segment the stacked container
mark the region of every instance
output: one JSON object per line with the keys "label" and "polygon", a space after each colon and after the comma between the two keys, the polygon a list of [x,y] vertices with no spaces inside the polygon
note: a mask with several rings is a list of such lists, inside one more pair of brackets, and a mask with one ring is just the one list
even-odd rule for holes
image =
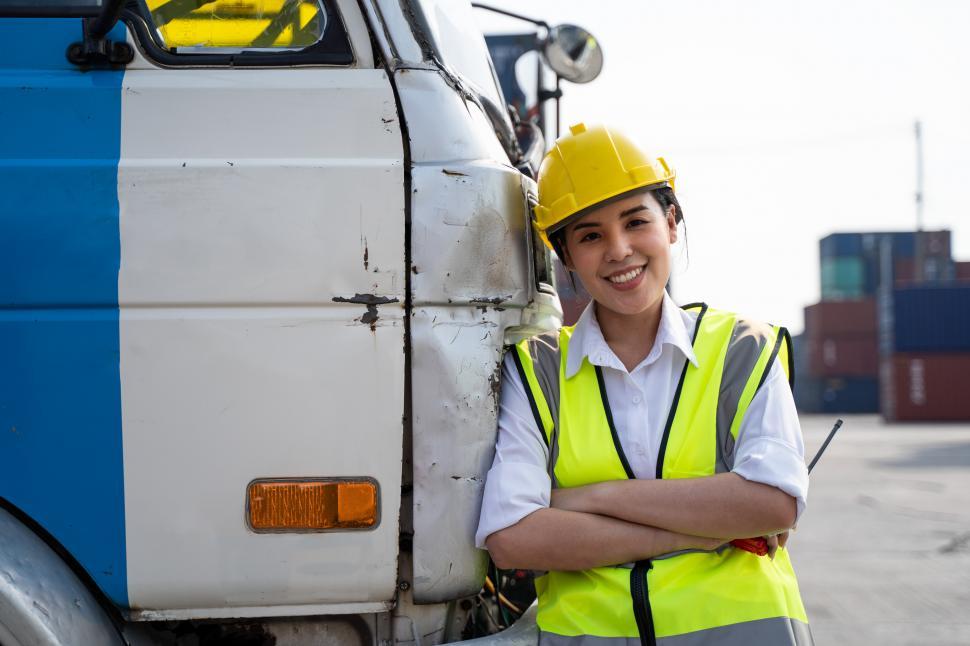
{"label": "stacked container", "polygon": [[954,262],[954,268],[955,280],[959,282],[970,282],[970,262]]}
{"label": "stacked container", "polygon": [[[857,413],[886,411],[887,404],[880,405],[880,399],[895,402],[902,386],[895,381],[892,358],[898,352],[896,336],[896,289],[922,291],[923,286],[952,284],[958,272],[970,274],[970,268],[954,263],[951,256],[951,233],[945,230],[929,232],[877,232],[832,234],[820,240],[820,273],[822,301],[805,309],[805,333],[798,338],[796,353],[802,361],[796,382],[796,401],[801,411],[808,412]],[[948,344],[949,335],[943,335],[939,343]]]}
{"label": "stacked container", "polygon": [[[820,240],[820,264],[822,301],[859,299],[874,296],[881,284],[900,282],[910,284],[948,282],[955,279],[956,267],[951,255],[951,231],[944,230],[924,232],[881,232],[832,234]],[[882,265],[884,249],[891,255],[890,276]],[[970,268],[961,269],[970,276]]]}
{"label": "stacked container", "polygon": [[889,352],[884,354],[881,369],[881,387],[882,411],[885,418],[893,421],[944,420],[970,420],[970,298],[970,283],[956,282],[947,285],[925,285],[895,288],[892,294],[892,311],[893,333],[889,341]]}
{"label": "stacked container", "polygon": [[805,308],[805,333],[799,336],[796,343],[796,402],[803,412],[835,413],[864,413],[878,411],[878,384],[879,356],[876,331],[876,303],[873,297],[848,300],[823,301]]}

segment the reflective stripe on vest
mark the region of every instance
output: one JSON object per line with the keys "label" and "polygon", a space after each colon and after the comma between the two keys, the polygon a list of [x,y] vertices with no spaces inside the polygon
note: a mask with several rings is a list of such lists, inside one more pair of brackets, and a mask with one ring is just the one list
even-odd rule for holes
{"label": "reflective stripe on vest", "polygon": [[[786,549],[779,550],[774,561],[727,546],[715,552],[693,551],[637,563],[635,568],[609,567],[576,572],[550,572],[536,580],[539,602],[538,623],[544,639],[605,638],[630,639],[643,644],[694,644],[693,639],[735,644],[734,636],[776,625],[786,627],[777,639],[772,635],[766,643],[811,644],[811,635]],[[787,331],[698,305],[699,311],[693,342],[698,366],[685,362],[663,434],[657,464],[657,478],[703,477],[732,469],[734,446],[743,416],[774,362],[779,360],[791,379],[789,338]],[[550,471],[555,486],[568,487],[634,477],[620,445],[612,419],[601,369],[584,360],[578,372],[566,380],[565,368],[572,328],[517,343],[514,357],[537,421],[550,447]]]}
{"label": "reflective stripe on vest", "polygon": [[[814,643],[808,625],[799,621],[778,617],[718,627],[691,633],[660,638],[655,642],[660,646],[709,646],[714,643],[720,646],[773,646],[777,644],[795,644],[799,646],[809,646]],[[564,636],[543,631],[540,641],[540,646],[640,646],[641,642],[640,637],[600,637],[588,635],[578,636]]]}

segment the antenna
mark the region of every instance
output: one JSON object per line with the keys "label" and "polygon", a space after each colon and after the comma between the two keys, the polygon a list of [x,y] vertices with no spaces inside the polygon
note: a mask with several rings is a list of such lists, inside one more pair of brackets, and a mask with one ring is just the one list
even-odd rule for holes
{"label": "antenna", "polygon": [[916,225],[917,231],[923,231],[923,206],[924,202],[923,187],[923,160],[922,137],[922,125],[920,120],[916,120],[914,126],[916,149],[916,191],[915,195],[916,215]]}

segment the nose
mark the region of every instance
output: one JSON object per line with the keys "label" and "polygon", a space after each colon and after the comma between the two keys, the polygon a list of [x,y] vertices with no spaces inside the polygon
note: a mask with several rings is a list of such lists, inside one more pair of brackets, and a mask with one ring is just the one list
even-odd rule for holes
{"label": "nose", "polygon": [[608,236],[607,241],[608,245],[606,251],[606,260],[610,262],[617,262],[622,261],[631,255],[633,251],[627,236],[621,232]]}

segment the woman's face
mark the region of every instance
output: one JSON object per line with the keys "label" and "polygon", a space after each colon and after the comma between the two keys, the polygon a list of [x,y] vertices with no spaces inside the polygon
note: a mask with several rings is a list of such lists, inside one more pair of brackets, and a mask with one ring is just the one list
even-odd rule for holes
{"label": "woman's face", "polygon": [[670,274],[670,248],[677,238],[677,229],[672,206],[666,214],[651,192],[631,196],[599,208],[566,227],[564,243],[564,259],[566,266],[577,274],[592,297],[599,305],[619,314],[630,315],[639,314],[660,302]]}

